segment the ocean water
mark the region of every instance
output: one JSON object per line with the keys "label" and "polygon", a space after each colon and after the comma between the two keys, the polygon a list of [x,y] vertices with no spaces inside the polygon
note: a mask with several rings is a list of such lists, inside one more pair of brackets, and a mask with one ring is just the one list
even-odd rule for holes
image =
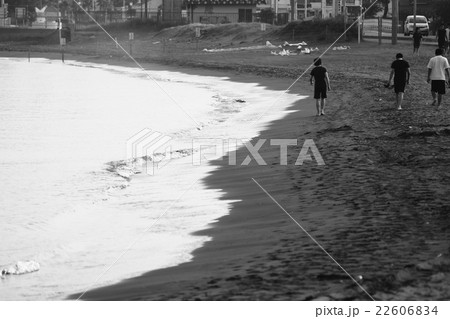
{"label": "ocean water", "polygon": [[[197,76],[167,71],[150,71],[146,74],[140,69],[67,61],[64,65],[59,61],[35,59],[30,64],[24,59],[0,58],[0,221],[0,267],[22,261],[33,260],[40,264],[40,271],[22,275],[4,276],[0,281],[0,300],[59,300],[72,293],[115,282],[154,269],[171,266],[190,260],[192,251],[211,238],[190,235],[194,231],[206,228],[209,223],[228,213],[229,202],[220,200],[221,190],[206,189],[201,179],[215,168],[205,161],[200,165],[193,165],[189,147],[194,139],[217,140],[253,138],[270,121],[284,116],[286,108],[301,97],[294,94],[281,94],[252,83],[237,83],[221,77]],[[173,158],[151,175],[146,174],[145,165],[132,175],[123,174],[128,167],[121,165],[127,157],[127,141],[146,127],[171,138]],[[249,125],[267,108],[267,113],[257,125]]]}

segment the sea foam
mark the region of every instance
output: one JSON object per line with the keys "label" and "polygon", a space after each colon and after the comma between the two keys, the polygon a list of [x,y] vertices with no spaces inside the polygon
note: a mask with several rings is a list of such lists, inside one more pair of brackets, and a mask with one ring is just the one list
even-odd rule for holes
{"label": "sea foam", "polygon": [[17,263],[7,266],[1,270],[1,274],[2,276],[11,275],[19,275],[34,272],[39,270],[40,266],[38,262],[30,260],[31,261],[18,261]]}

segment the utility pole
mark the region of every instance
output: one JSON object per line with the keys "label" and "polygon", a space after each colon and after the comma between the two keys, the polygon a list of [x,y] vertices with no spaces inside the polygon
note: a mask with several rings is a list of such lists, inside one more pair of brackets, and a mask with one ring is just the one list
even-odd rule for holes
{"label": "utility pole", "polygon": [[298,15],[297,4],[297,0],[294,0],[294,9],[293,7],[294,13],[294,21],[297,20],[298,20]]}
{"label": "utility pole", "polygon": [[304,15],[306,20],[307,16],[307,2],[309,1],[305,0],[304,3],[305,1]]}
{"label": "utility pole", "polygon": [[398,22],[399,20],[398,4],[398,0],[392,0],[392,43],[393,45],[397,44]]}
{"label": "utility pole", "polygon": [[278,23],[278,0],[274,0],[275,4],[275,21],[277,25]]}
{"label": "utility pole", "polygon": [[144,19],[145,21],[148,17],[148,2],[147,0],[143,0],[145,1],[144,6],[145,15]]}
{"label": "utility pole", "polygon": [[291,12],[290,17],[290,21],[294,21],[297,20],[297,0],[290,0]]}
{"label": "utility pole", "polygon": [[346,30],[347,26],[347,11],[346,0],[342,0],[343,2],[343,6],[344,22],[344,30]]}
{"label": "utility pole", "polygon": [[321,0],[321,4],[322,18],[325,18],[326,16],[325,10],[326,4],[326,0]]}
{"label": "utility pole", "polygon": [[414,23],[413,32],[415,32],[416,28],[416,22],[417,6],[417,0],[414,0],[413,12],[414,18]]}
{"label": "utility pole", "polygon": [[60,10],[60,0],[58,0],[58,25],[59,41],[60,46],[62,42],[61,41],[62,34],[61,32],[62,26],[62,22],[61,20],[62,18]]}
{"label": "utility pole", "polygon": [[361,42],[361,27],[362,11],[362,7],[360,4],[360,10],[358,18],[357,27],[358,25],[358,44],[362,43]]}
{"label": "utility pole", "polygon": [[[344,33],[345,31],[346,29],[347,31],[347,25],[348,21],[347,10],[346,1],[348,0],[342,0],[343,6],[342,11],[343,9],[344,21]],[[346,40],[348,39],[347,37],[347,33],[345,33],[344,39]]]}

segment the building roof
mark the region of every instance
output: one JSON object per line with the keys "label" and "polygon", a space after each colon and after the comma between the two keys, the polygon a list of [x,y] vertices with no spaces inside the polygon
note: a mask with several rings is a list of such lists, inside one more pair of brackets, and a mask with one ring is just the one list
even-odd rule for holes
{"label": "building roof", "polygon": [[186,3],[192,5],[243,5],[249,5],[266,4],[266,0],[186,0]]}

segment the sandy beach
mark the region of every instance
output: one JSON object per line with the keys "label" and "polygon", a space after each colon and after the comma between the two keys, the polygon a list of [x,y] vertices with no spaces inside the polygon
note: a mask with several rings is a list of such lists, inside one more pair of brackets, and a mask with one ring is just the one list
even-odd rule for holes
{"label": "sandy beach", "polygon": [[[253,179],[259,183],[356,279],[377,300],[449,300],[449,259],[446,180],[448,167],[446,142],[448,138],[448,109],[434,109],[422,102],[414,103],[414,95],[407,100],[405,111],[399,112],[392,107],[392,92],[383,89],[381,79],[340,77],[333,75],[334,87],[326,117],[316,117],[313,99],[301,101],[291,109],[297,111],[274,124],[258,138],[294,138],[301,142],[308,138],[314,139],[327,165],[319,166],[314,162],[298,166],[292,164],[300,148],[294,146],[287,166],[280,166],[279,149],[265,144],[259,152],[269,165],[229,166],[226,159],[206,181],[210,187],[224,189],[227,194],[224,199],[240,201],[234,204],[230,215],[223,218],[202,233],[212,236],[213,240],[194,253],[194,261],[177,267],[152,272],[117,285],[88,292],[83,298],[90,300],[100,299],[186,300],[371,300],[258,186]],[[236,156],[242,160],[248,155],[247,149],[241,149]],[[303,83],[302,92],[311,89]]]}
{"label": "sandy beach", "polygon": [[[106,263],[112,262],[158,215],[171,208],[144,237],[98,282],[95,286],[110,284],[151,270],[175,265],[190,260],[190,253],[209,237],[189,235],[204,228],[207,224],[228,213],[228,202],[218,200],[223,191],[206,189],[200,181],[211,169],[210,165],[193,166],[189,151],[192,147],[192,139],[209,138],[253,138],[269,118],[282,118],[284,106],[280,105],[266,113],[264,120],[251,127],[244,124],[269,103],[263,97],[270,97],[275,92],[258,85],[253,81],[248,83],[227,81],[225,77],[187,74],[168,70],[155,71],[154,65],[145,65],[159,82],[202,126],[200,130],[196,129],[195,123],[167,100],[141,70],[107,64],[80,62],[68,59],[64,65],[58,60],[34,59],[29,64],[26,59],[0,59],[7,74],[22,84],[21,89],[28,92],[18,104],[13,82],[4,88],[1,143],[7,151],[2,154],[2,172],[6,180],[0,205],[2,214],[9,213],[14,216],[2,225],[5,246],[10,248],[9,255],[4,248],[0,256],[2,266],[15,260],[38,260],[41,267],[40,271],[26,276],[2,276],[3,292],[0,297],[10,300],[59,300],[92,284]],[[135,175],[124,162],[127,140],[145,126],[171,136],[172,162],[153,176],[146,176],[144,167],[137,166]],[[22,152],[13,148],[15,135],[25,136],[35,134],[26,147],[35,160],[21,167]],[[28,204],[10,206],[19,186],[29,193]],[[27,78],[35,82],[44,76],[66,79],[63,81],[48,81],[27,87],[22,75],[28,73]],[[29,124],[23,129],[7,118],[20,118],[23,114],[29,115]],[[48,185],[57,185],[58,196],[52,196],[53,187],[47,186],[48,191],[36,194],[42,182],[43,175]],[[287,102],[300,97],[291,95],[282,99]],[[45,154],[52,154],[54,161],[49,163]],[[51,95],[42,95],[49,87],[53,89]],[[64,110],[76,110],[76,118]],[[83,273],[82,280],[75,278],[74,273]],[[99,127],[109,128],[101,132],[94,133]],[[15,251],[16,242],[25,243]],[[96,87],[98,82],[108,83],[101,87]],[[36,223],[40,223],[39,229],[32,228]],[[152,251],[142,255],[140,251]],[[179,201],[174,200],[185,193]],[[72,176],[78,177],[75,184]]]}
{"label": "sandy beach", "polygon": [[[211,236],[212,240],[194,252],[194,260],[179,266],[153,271],[111,286],[91,290],[83,295],[83,300],[372,300],[448,300],[450,296],[450,275],[449,166],[450,114],[447,100],[441,108],[430,106],[429,88],[425,82],[427,60],[432,56],[432,48],[424,49],[420,58],[408,56],[410,45],[391,47],[364,43],[346,52],[331,51],[323,59],[330,73],[332,87],[325,116],[317,117],[313,98],[299,100],[282,120],[275,121],[252,142],[253,146],[261,139],[267,139],[258,152],[268,165],[257,165],[254,159],[248,165],[229,165],[229,157],[213,163],[219,167],[204,182],[212,189],[222,189],[226,194],[222,199],[235,201],[229,214],[198,234]],[[282,93],[309,65],[314,56],[269,57],[267,51],[259,51],[255,54],[242,53],[197,54],[167,63],[189,66],[183,72],[223,74],[238,82],[256,81]],[[394,109],[394,93],[382,86],[388,78],[390,63],[396,52],[404,52],[412,67],[413,76],[402,111]],[[326,164],[319,167],[315,161],[305,161],[302,166],[294,164],[305,139],[313,139]],[[270,139],[296,139],[299,145],[288,147],[288,165],[280,165],[280,148],[269,144]],[[366,293],[288,216],[287,212],[365,289]],[[291,90],[299,94],[312,93],[306,75]],[[100,57],[89,60],[130,65],[120,59]],[[250,153],[242,147],[236,153],[237,163],[241,163]],[[263,63],[251,62],[261,55]],[[228,64],[225,71],[220,62],[225,60]],[[73,294],[69,299],[77,299],[80,294]],[[75,56],[84,61],[86,56]]]}

